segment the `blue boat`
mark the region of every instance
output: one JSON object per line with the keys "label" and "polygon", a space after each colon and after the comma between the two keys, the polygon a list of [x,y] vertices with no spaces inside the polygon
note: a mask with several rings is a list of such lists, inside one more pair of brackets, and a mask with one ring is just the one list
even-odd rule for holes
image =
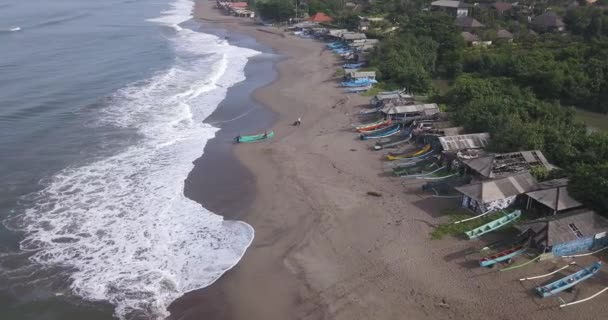
{"label": "blue boat", "polygon": [[365,86],[377,83],[377,81],[372,79],[362,78],[364,79],[357,79],[343,82],[340,84],[344,87],[352,87]]}
{"label": "blue boat", "polygon": [[338,48],[340,47],[344,47],[345,45],[344,43],[340,42],[331,42],[333,43],[328,43],[327,46],[328,47],[332,49]]}
{"label": "blue boat", "polygon": [[395,125],[388,127],[384,130],[379,132],[375,132],[371,134],[361,134],[359,139],[363,140],[378,139],[388,137],[398,133],[401,129],[399,124],[395,124]]}
{"label": "blue boat", "polygon": [[370,83],[369,85],[354,87],[349,87],[343,90],[346,92],[349,93],[353,93],[364,92],[372,88],[372,86]]}
{"label": "blue boat", "polygon": [[543,298],[548,297],[572,287],[590,278],[594,275],[600,270],[602,266],[602,262],[598,261],[590,266],[570,275],[558,280],[543,286],[539,287],[535,289],[538,294]]}
{"label": "blue boat", "polygon": [[345,69],[358,69],[362,67],[363,65],[363,63],[346,63],[348,64],[344,64],[343,67]]}
{"label": "blue boat", "polygon": [[509,249],[480,259],[479,261],[481,267],[491,267],[497,263],[509,260],[523,253],[527,250],[527,245],[521,244]]}

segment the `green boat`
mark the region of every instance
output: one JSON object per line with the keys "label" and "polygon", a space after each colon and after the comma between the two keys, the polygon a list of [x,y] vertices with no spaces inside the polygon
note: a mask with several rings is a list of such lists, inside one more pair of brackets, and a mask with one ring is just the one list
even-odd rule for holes
{"label": "green boat", "polygon": [[512,212],[495,220],[476,228],[470,231],[465,232],[469,239],[474,239],[480,236],[498,229],[518,219],[521,215],[521,210],[516,210]]}
{"label": "green boat", "polygon": [[236,143],[249,143],[267,140],[273,137],[274,136],[274,132],[273,131],[269,131],[269,132],[262,134],[247,136],[238,136],[234,139]]}

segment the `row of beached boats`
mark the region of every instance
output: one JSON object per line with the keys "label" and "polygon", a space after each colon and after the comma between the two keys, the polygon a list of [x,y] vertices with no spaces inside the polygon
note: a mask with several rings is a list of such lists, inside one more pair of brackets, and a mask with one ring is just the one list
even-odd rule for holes
{"label": "row of beached boats", "polygon": [[[441,150],[431,142],[426,141],[420,148],[412,148],[414,144],[413,130],[417,124],[389,118],[382,118],[365,124],[354,126],[355,131],[359,133],[361,140],[377,139],[372,150],[391,150],[384,156],[386,169],[398,177],[430,180],[427,184],[430,188],[437,187],[438,181],[455,180],[466,181],[458,171],[439,164],[438,157]],[[501,241],[501,246],[506,249],[482,256],[478,261],[480,267],[491,268],[500,263],[511,264],[514,259],[523,254],[530,251],[530,246],[533,234],[526,233],[508,241]],[[597,261],[586,267],[553,281],[535,287],[534,291],[542,298],[553,296],[578,284],[592,277],[599,272],[602,266],[602,261]],[[487,212],[475,217],[465,219],[455,223],[486,217],[494,217],[490,221],[463,233],[470,240],[478,239],[485,235],[503,228],[517,221],[523,215],[519,209],[507,212],[503,211]],[[378,114],[380,109],[376,108],[360,112],[359,115],[366,116]]]}

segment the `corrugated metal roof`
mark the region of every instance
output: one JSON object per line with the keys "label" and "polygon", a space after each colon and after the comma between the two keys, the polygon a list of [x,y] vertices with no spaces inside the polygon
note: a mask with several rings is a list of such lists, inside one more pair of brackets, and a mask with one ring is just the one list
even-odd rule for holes
{"label": "corrugated metal roof", "polygon": [[[557,196],[557,192],[558,188],[550,188],[552,189],[547,189],[530,192],[529,191],[526,195],[551,209],[556,211],[555,204]],[[584,205],[582,204],[570,196],[566,186],[562,187],[559,187],[559,197],[558,202],[557,211],[565,210],[580,207]]]}
{"label": "corrugated metal roof", "polygon": [[352,78],[375,78],[376,74],[375,71],[351,71],[348,75]]}
{"label": "corrugated metal roof", "polygon": [[461,161],[470,168],[474,170],[484,177],[494,178],[521,172],[526,172],[535,167],[542,167],[548,170],[552,170],[554,167],[547,160],[541,151],[537,150],[533,150],[529,151],[522,151],[509,153],[495,154],[488,154],[476,158],[464,159]]}
{"label": "corrugated metal roof", "polygon": [[[608,220],[590,209],[580,209],[573,212],[527,222],[519,223],[518,229],[523,230],[531,228],[537,231],[546,226],[548,228],[547,237],[547,246],[566,243],[580,239],[594,236],[599,233],[608,232]],[[581,234],[579,235],[574,231],[574,227]]]}
{"label": "corrugated metal roof", "polygon": [[353,40],[362,39],[366,39],[366,35],[362,33],[358,33],[349,32],[345,33],[342,33],[341,36],[344,40]]}
{"label": "corrugated metal roof", "polygon": [[471,149],[484,148],[489,142],[490,137],[489,133],[477,133],[475,134],[471,134],[461,135],[446,137],[440,137],[439,140],[441,144],[444,151],[456,151],[464,149]]}
{"label": "corrugated metal roof", "polygon": [[431,6],[444,7],[454,8],[458,8],[461,7],[461,3],[460,1],[448,0],[440,0],[436,1],[432,1]]}
{"label": "corrugated metal roof", "polygon": [[422,104],[408,105],[396,106],[389,104],[380,111],[384,113],[389,115],[393,114],[398,114],[418,112],[422,112],[427,115],[432,115],[440,112],[437,104],[432,104]]}
{"label": "corrugated metal roof", "polygon": [[483,203],[487,203],[498,200],[525,193],[535,189],[538,186],[536,180],[528,173],[523,173],[499,179],[484,181],[462,186],[455,188],[458,191],[471,198]]}
{"label": "corrugated metal roof", "polygon": [[340,37],[343,33],[345,33],[349,31],[346,29],[332,29],[330,30],[329,31],[329,35],[336,37]]}

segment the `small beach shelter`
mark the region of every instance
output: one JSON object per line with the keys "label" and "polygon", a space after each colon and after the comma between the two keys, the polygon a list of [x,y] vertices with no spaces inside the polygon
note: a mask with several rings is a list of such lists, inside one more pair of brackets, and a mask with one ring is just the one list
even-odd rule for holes
{"label": "small beach shelter", "polygon": [[317,13],[310,17],[309,20],[309,21],[317,23],[322,23],[329,22],[333,20],[331,17],[326,14],[322,12],[317,12]]}
{"label": "small beach shelter", "polygon": [[505,209],[514,203],[518,195],[537,189],[537,182],[528,172],[497,179],[484,181],[473,183],[455,188],[455,190],[462,194],[461,205],[464,208],[468,208],[477,213]]}
{"label": "small beach shelter", "polygon": [[582,208],[567,213],[540,219],[518,223],[516,226],[520,231],[525,232],[529,230],[534,234],[533,239],[533,245],[540,249],[541,251],[550,253],[554,256],[560,256],[571,255],[590,250],[595,250],[604,247],[608,244],[608,220],[595,212],[586,208]]}

